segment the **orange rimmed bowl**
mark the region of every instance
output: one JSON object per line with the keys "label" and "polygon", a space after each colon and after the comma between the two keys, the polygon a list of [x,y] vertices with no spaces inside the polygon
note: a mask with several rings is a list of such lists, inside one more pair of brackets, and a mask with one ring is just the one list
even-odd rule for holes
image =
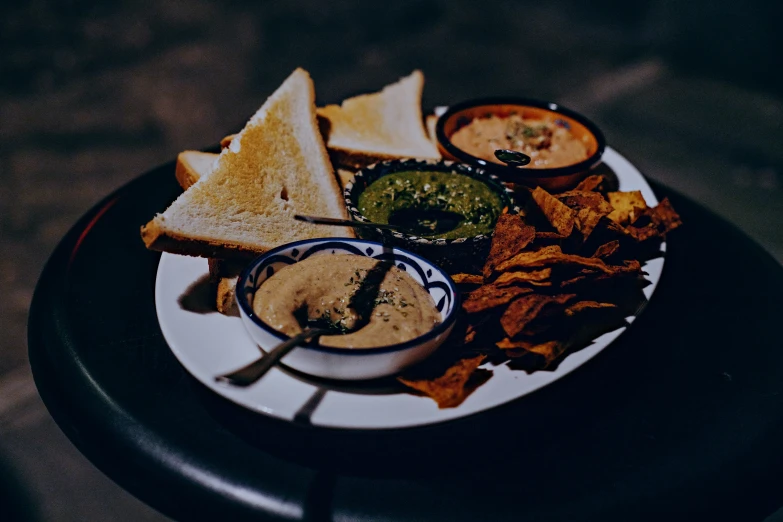
{"label": "orange rimmed bowl", "polygon": [[[451,106],[438,120],[436,127],[436,135],[440,151],[444,158],[471,164],[485,169],[506,183],[531,187],[539,186],[551,192],[567,190],[573,187],[600,163],[606,144],[603,133],[592,121],[578,113],[552,102],[530,99],[507,97],[470,100]],[[581,141],[585,146],[588,157],[570,165],[548,168],[514,167],[497,163],[486,158],[475,156],[455,145],[451,139],[455,132],[479,118],[485,118],[494,115],[505,119],[513,114],[519,114],[523,119],[552,120],[556,125],[566,128],[573,137]]]}

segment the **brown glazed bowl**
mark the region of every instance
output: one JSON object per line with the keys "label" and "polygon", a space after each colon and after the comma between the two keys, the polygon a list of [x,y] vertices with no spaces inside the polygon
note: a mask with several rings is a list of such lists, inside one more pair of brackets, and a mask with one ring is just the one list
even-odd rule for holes
{"label": "brown glazed bowl", "polygon": [[[534,187],[539,186],[551,192],[563,191],[573,187],[600,163],[606,144],[603,134],[595,124],[581,114],[551,102],[520,98],[505,97],[470,100],[452,106],[437,120],[436,133],[439,149],[444,158],[462,162],[480,167],[495,175],[505,183]],[[555,168],[538,168],[516,167],[500,164],[472,155],[454,145],[450,138],[456,131],[476,119],[490,116],[507,117],[513,113],[520,114],[523,118],[540,119],[550,119],[569,130],[573,136],[580,140],[586,145],[588,157],[574,164]]]}

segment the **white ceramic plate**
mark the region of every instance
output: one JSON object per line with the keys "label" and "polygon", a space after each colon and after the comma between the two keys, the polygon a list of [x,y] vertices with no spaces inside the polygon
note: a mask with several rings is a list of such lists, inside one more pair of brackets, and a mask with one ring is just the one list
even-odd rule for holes
{"label": "white ceramic plate", "polygon": [[[214,382],[215,376],[229,372],[257,358],[260,352],[249,336],[238,316],[227,316],[211,311],[213,304],[209,302],[207,259],[163,254],[158,269],[155,294],[158,319],[162,332],[172,351],[183,366],[198,380],[216,393],[248,409],[277,418],[331,428],[368,429],[403,428],[437,423],[477,413],[519,398],[559,379],[579,367],[606,347],[624,331],[625,327],[606,333],[595,339],[591,345],[566,357],[554,371],[541,371],[530,374],[509,369],[506,365],[493,366],[484,364],[495,373],[488,381],[479,387],[458,407],[440,410],[432,399],[396,391],[394,387],[344,385],[327,383],[278,367],[272,370],[258,382],[248,388],[238,388]],[[621,191],[640,190],[649,206],[655,206],[658,202],[650,187],[635,167],[612,148],[607,148],[602,160],[617,176]],[[663,256],[646,263],[643,267],[652,283],[643,290],[649,300],[658,283],[663,266]]]}

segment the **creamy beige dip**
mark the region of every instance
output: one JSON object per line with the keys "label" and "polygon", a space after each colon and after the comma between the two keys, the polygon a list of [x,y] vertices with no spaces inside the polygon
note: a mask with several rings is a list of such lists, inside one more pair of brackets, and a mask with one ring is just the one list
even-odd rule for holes
{"label": "creamy beige dip", "polygon": [[[355,332],[320,337],[319,343],[325,346],[351,348],[367,348],[390,345],[409,341],[429,331],[442,320],[430,294],[408,274],[393,265],[385,265],[372,258],[348,254],[317,254],[302,261],[282,268],[262,284],[253,298],[253,310],[260,319],[273,328],[290,336],[302,331],[301,322],[324,320],[348,330],[353,329],[364,313],[370,314],[369,321]],[[354,293],[369,286],[364,281],[369,273],[371,280],[379,281],[360,310],[352,309]]]}
{"label": "creamy beige dip", "polygon": [[531,157],[531,161],[526,168],[553,168],[571,165],[588,158],[586,145],[571,134],[569,130],[558,125],[554,121],[537,119],[525,119],[516,113],[502,118],[495,115],[483,118],[476,118],[456,131],[450,138],[455,146],[472,155],[492,162],[504,164],[493,155],[496,149],[509,149],[521,152]]}

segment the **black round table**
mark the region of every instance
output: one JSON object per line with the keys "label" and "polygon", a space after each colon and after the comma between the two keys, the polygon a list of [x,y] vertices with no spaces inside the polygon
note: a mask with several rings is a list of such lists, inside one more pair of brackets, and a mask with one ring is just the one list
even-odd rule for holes
{"label": "black round table", "polygon": [[669,196],[686,224],[669,236],[667,260],[660,284],[644,312],[616,342],[572,374],[528,396],[485,413],[431,427],[385,431],[332,430],[284,422],[251,413],[216,396],[189,376],[169,351],[158,326],[152,297],[159,254],[145,250],[138,228],[179,194],[171,163],[138,178],[97,205],[63,239],[46,266],[35,293],[29,319],[29,356],[39,392],[57,423],[80,450],[107,475],[145,502],[175,519],[236,520],[503,520],[526,521],[728,520],[759,521],[783,504],[783,346],[779,328],[783,309],[783,267],[731,225],[687,199],[659,185],[653,185],[659,196]]}

